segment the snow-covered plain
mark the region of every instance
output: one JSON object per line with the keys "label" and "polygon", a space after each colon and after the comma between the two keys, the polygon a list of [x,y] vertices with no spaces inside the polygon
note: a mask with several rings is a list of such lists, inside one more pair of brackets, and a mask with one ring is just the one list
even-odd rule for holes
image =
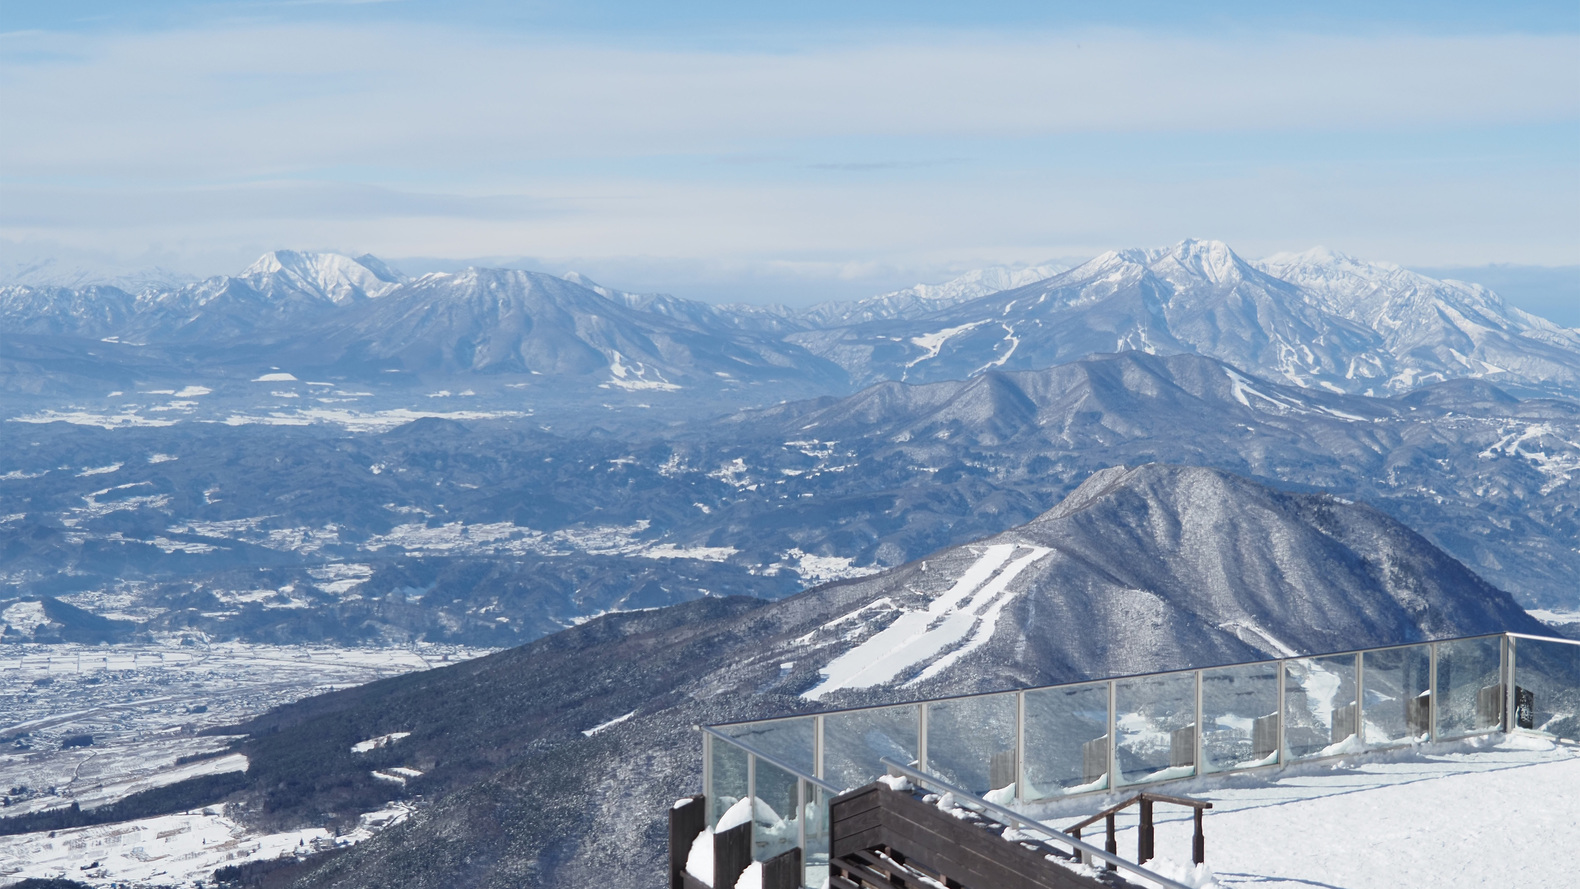
{"label": "snow-covered plain", "polygon": [[68,878],[96,886],[134,886],[208,885],[215,868],[320,851],[365,840],[377,831],[402,821],[411,813],[408,805],[395,803],[385,809],[362,815],[357,829],[336,836],[321,827],[264,835],[253,835],[225,814],[223,804],[188,812],[122,823],[0,838],[0,879]]}
{"label": "snow-covered plain", "polygon": [[[74,802],[87,809],[140,791],[196,776],[245,769],[243,755],[221,755],[232,738],[197,735],[203,729],[236,723],[272,708],[310,695],[479,656],[487,650],[435,645],[395,648],[251,645],[240,643],[185,644],[176,639],[168,644],[104,646],[0,644],[0,736],[8,739],[0,751],[0,815],[8,816],[67,806]],[[91,735],[91,745],[61,747],[66,738]],[[0,877],[10,855],[0,845]],[[178,757],[215,756],[177,765]]]}
{"label": "snow-covered plain", "polygon": [[[1491,886],[1580,886],[1572,850],[1580,847],[1580,748],[1534,736],[1500,734],[1224,777],[1170,783],[1150,789],[1212,802],[1204,821],[1207,864],[1220,886],[1270,889],[1394,889],[1405,886],[1462,889]],[[1179,880],[1189,872],[1192,830],[1189,810],[1160,804],[1155,808],[1157,859],[1147,867]],[[1026,812],[1053,826],[1067,825],[1128,795],[1026,806]],[[1138,840],[1134,807],[1120,817],[1119,853],[1133,860]],[[1101,845],[1103,837],[1089,829],[1086,838]]]}

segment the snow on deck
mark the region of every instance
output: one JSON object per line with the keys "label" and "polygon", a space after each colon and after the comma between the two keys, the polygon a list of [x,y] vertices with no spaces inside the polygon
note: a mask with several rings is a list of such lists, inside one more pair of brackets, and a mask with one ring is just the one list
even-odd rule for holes
{"label": "snow on deck", "polygon": [[[1392,889],[1403,886],[1467,889],[1486,886],[1580,886],[1571,849],[1580,848],[1580,748],[1535,737],[1498,735],[1283,769],[1170,784],[1155,789],[1214,803],[1204,820],[1206,859],[1220,886],[1265,889]],[[1161,804],[1156,807],[1156,871],[1179,875],[1189,865],[1192,833],[1189,810]],[[1026,807],[1026,811],[1054,826],[1067,824],[1129,795],[1065,801]],[[1135,808],[1120,816],[1119,854],[1134,860],[1137,841]],[[1103,844],[1100,825],[1087,831],[1087,840]]]}

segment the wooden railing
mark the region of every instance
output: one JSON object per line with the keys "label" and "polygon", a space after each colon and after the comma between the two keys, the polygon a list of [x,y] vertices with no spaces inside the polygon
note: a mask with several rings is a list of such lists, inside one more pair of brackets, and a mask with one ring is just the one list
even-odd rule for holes
{"label": "wooden railing", "polygon": [[[1106,821],[1106,852],[1117,855],[1116,820],[1117,814],[1135,804],[1140,806],[1140,820],[1137,864],[1144,864],[1154,857],[1154,838],[1153,805],[1159,802],[1192,808],[1194,812],[1193,863],[1201,864],[1205,863],[1205,846],[1203,828],[1203,812],[1212,807],[1212,803],[1143,791],[1120,803],[1066,828],[1065,832],[1079,841],[1083,829],[1101,820]],[[1115,870],[1115,863],[1106,862],[1107,870]]]}

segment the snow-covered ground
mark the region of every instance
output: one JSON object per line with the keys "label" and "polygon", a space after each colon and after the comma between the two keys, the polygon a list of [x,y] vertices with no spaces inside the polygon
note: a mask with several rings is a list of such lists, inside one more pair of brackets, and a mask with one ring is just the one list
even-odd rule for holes
{"label": "snow-covered ground", "polygon": [[[1205,815],[1206,862],[1220,886],[1265,889],[1395,889],[1406,886],[1463,889],[1491,886],[1580,886],[1573,850],[1580,847],[1580,748],[1529,735],[1493,736],[1247,774],[1162,785],[1156,791],[1210,801],[1215,807]],[[1160,804],[1156,808],[1156,872],[1181,880],[1189,870],[1192,832],[1189,810]],[[1026,811],[1057,828],[1123,799],[1109,800],[1069,800],[1027,807]],[[1137,844],[1135,807],[1120,818],[1119,853],[1133,861]],[[1101,826],[1087,829],[1086,839],[1102,845]]]}
{"label": "snow-covered ground", "polygon": [[381,829],[404,820],[411,812],[408,805],[393,802],[388,808],[363,815],[359,827],[336,837],[320,827],[267,835],[252,835],[225,814],[223,804],[188,812],[122,823],[0,838],[0,880],[64,877],[94,885],[154,886],[205,885],[219,867],[313,852],[362,841]]}
{"label": "snow-covered ground", "polygon": [[[202,775],[245,770],[246,757],[223,752],[233,738],[197,734],[204,729],[238,723],[271,708],[318,693],[476,657],[487,651],[447,645],[420,645],[407,648],[350,648],[185,642],[178,639],[168,643],[109,646],[18,644],[0,646],[0,817],[77,805],[88,809],[145,790]],[[220,814],[195,814],[148,820],[150,841],[167,830],[179,830],[234,852],[249,844],[272,850],[264,838],[244,837]],[[52,862],[68,848],[58,843],[45,850],[38,835],[0,839],[0,881],[28,867],[23,875],[55,875],[32,868],[36,856]],[[125,840],[127,856],[137,847],[119,827],[105,826],[63,833],[88,839],[77,851],[96,848],[95,843]],[[141,865],[126,871],[107,864],[97,869],[105,880],[132,880]],[[289,848],[312,838],[304,835],[287,837]],[[76,865],[90,864],[96,853]]]}

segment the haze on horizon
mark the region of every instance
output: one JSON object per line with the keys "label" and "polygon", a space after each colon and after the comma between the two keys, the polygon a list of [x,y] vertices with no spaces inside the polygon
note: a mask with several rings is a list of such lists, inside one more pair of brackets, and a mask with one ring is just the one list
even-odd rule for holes
{"label": "haze on horizon", "polygon": [[485,258],[557,272],[575,269],[614,286],[719,300],[807,302],[865,295],[986,265],[1081,261],[1102,250],[1214,237],[1250,257],[1317,246],[1428,270],[1537,266],[1555,308],[1573,300],[1580,257],[1580,11],[1572,3],[1324,5],[1321,10],[1271,11],[1252,3],[1128,4],[1120,11],[999,4],[967,10],[948,3],[800,4],[746,9],[724,3],[691,3],[660,10],[634,4],[159,2],[128,8],[109,2],[9,3],[0,15],[0,107],[9,137],[0,142],[0,271],[44,258],[118,268],[159,266],[190,275],[234,273],[273,248],[370,252],[412,269]]}

